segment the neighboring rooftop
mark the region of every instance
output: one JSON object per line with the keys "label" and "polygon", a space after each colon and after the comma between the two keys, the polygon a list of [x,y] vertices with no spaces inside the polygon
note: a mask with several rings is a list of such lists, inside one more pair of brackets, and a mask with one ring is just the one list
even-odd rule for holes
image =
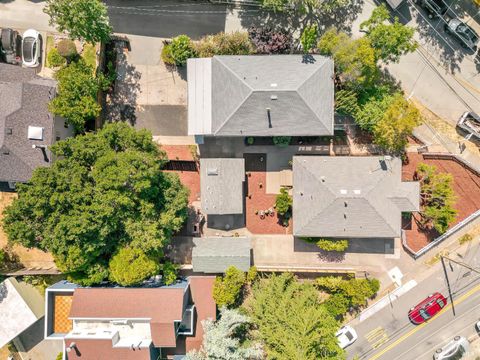
{"label": "neighboring rooftop", "polygon": [[256,56],[215,56],[211,58],[189,59],[187,65],[188,91],[188,135],[245,136],[310,136],[333,135],[334,111],[334,68],[332,59],[316,55],[258,55]]}
{"label": "neighboring rooftop", "polygon": [[44,301],[41,295],[34,287],[23,282],[19,282],[14,278],[8,278],[0,284],[0,325],[0,348],[1,348],[15,338],[32,325],[39,319],[44,316]]}
{"label": "neighboring rooftop", "polygon": [[246,272],[250,268],[251,262],[251,242],[249,238],[243,237],[206,237],[202,238],[194,238],[194,245],[192,252],[192,259],[193,271],[197,272],[212,273],[223,273],[229,266],[234,266],[241,270]]}
{"label": "neighboring rooftop", "polygon": [[201,209],[207,214],[223,215],[228,214],[239,214],[243,213],[243,185],[245,178],[245,159],[221,158],[217,159],[200,159],[200,166],[201,198]]}
{"label": "neighboring rooftop", "polygon": [[310,156],[294,156],[293,161],[293,232],[294,236],[317,237],[399,237],[401,232],[401,212],[419,211],[420,188],[418,182],[401,182],[402,166],[400,158],[378,157],[332,157]]}
{"label": "neighboring rooftop", "polygon": [[39,78],[32,69],[0,63],[0,181],[11,182],[24,182],[29,180],[34,169],[41,166],[49,166],[52,156],[46,147],[51,145],[55,141],[54,120],[53,116],[48,110],[48,103],[55,95],[55,81]]}

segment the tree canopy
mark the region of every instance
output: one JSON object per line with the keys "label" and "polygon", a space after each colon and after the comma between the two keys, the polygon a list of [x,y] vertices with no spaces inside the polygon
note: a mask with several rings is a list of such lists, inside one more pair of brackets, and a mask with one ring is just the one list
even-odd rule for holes
{"label": "tree canopy", "polygon": [[263,341],[268,359],[287,360],[295,359],[299,360],[344,359],[344,352],[339,348],[335,334],[338,329],[338,323],[321,303],[318,292],[311,283],[299,283],[292,274],[285,273],[258,280],[252,287],[252,297],[246,307],[259,331],[259,335]]}
{"label": "tree canopy", "polygon": [[55,77],[58,81],[58,91],[57,95],[49,104],[49,110],[54,114],[64,117],[68,123],[74,126],[76,131],[80,133],[84,131],[85,123],[89,120],[93,120],[100,114],[101,108],[97,101],[97,95],[99,90],[106,90],[110,83],[100,74],[96,77],[92,68],[85,63],[82,58],[77,61],[73,62],[55,72]]}
{"label": "tree canopy", "polygon": [[251,345],[246,342],[247,338],[247,328],[250,323],[249,317],[243,315],[237,310],[233,310],[222,308],[220,311],[220,318],[215,322],[210,319],[203,320],[202,324],[204,331],[203,342],[200,351],[192,351],[187,354],[187,360],[207,360],[211,359],[238,360],[249,360],[262,359],[262,351],[258,344]]}
{"label": "tree canopy", "polygon": [[415,51],[418,45],[413,39],[415,29],[404,25],[399,22],[398,17],[395,17],[393,23],[389,23],[390,17],[390,13],[384,4],[383,4],[374,9],[370,18],[360,25],[361,30],[366,32],[366,35],[376,52],[378,58],[386,62],[398,62],[401,56],[407,53]]}
{"label": "tree canopy", "polygon": [[[3,223],[10,242],[19,243],[30,248],[35,247],[51,252],[59,269],[64,272],[72,273],[78,281],[93,279],[97,282],[108,275],[108,266],[112,256],[120,249],[127,246],[141,250],[147,254],[160,252],[175,231],[179,230],[187,216],[188,190],[184,188],[175,174],[162,172],[161,167],[165,162],[165,156],[152,141],[149,131],[137,131],[124,123],[107,124],[101,131],[79,136],[58,142],[52,146],[51,151],[57,159],[50,167],[36,168],[29,183],[18,185],[18,198],[5,210]],[[101,270],[102,276],[98,276],[95,266]]]}
{"label": "tree canopy", "polygon": [[440,234],[444,233],[455,219],[457,215],[457,211],[454,207],[456,200],[456,196],[453,189],[453,178],[452,174],[439,172],[435,166],[420,163],[417,168],[415,178],[420,181],[421,191],[421,201],[423,208],[422,215],[424,225],[432,225]]}
{"label": "tree canopy", "polygon": [[160,266],[157,258],[153,256],[149,256],[141,250],[128,247],[123,247],[111,259],[109,263],[109,275],[111,280],[123,286],[134,285],[141,283],[142,280],[158,273]]}
{"label": "tree canopy", "polygon": [[241,299],[242,289],[246,282],[246,278],[245,273],[233,266],[230,266],[226,271],[223,278],[219,276],[216,279],[213,290],[213,297],[216,303],[220,307],[224,306],[229,307],[238,305]]}
{"label": "tree canopy", "polygon": [[113,28],[109,24],[109,20],[106,7],[100,0],[48,0],[43,11],[50,16],[50,25],[55,26],[61,32],[68,32],[69,36],[74,39],[83,39],[92,44],[97,42],[109,40]]}

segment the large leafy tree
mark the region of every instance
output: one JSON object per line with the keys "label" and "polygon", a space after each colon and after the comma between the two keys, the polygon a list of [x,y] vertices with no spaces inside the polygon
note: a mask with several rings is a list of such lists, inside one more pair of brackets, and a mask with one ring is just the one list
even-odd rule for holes
{"label": "large leafy tree", "polygon": [[457,211],[454,207],[456,200],[456,196],[453,189],[453,178],[451,174],[439,172],[435,166],[422,163],[417,166],[416,179],[420,181],[421,189],[421,202],[423,207],[422,216],[424,225],[432,226],[440,233],[444,233],[455,219],[457,215]]}
{"label": "large leafy tree", "polygon": [[353,83],[370,83],[377,77],[378,73],[377,62],[374,50],[368,38],[364,37],[357,39],[353,39],[347,34],[330,28],[320,39],[317,46],[320,54],[331,56],[333,57],[336,71],[342,82]]}
{"label": "large leafy tree", "polygon": [[109,275],[111,280],[123,286],[139,284],[144,279],[158,273],[160,266],[156,256],[149,256],[139,249],[135,248],[126,247],[119,250],[119,252],[111,258],[109,265]]}
{"label": "large leafy tree", "polygon": [[224,277],[217,277],[214,284],[213,293],[213,297],[216,303],[220,307],[225,306],[229,307],[237,305],[241,301],[242,290],[246,282],[246,277],[245,273],[233,266],[230,266],[226,271]]}
{"label": "large leafy tree", "polygon": [[47,0],[47,4],[44,8],[44,12],[50,16],[50,25],[56,26],[59,31],[64,32],[68,32],[69,36],[74,39],[83,39],[89,43],[93,43],[101,41],[108,41],[112,32],[112,28],[109,24],[109,20],[106,7],[100,0]]}
{"label": "large leafy tree", "polygon": [[222,308],[220,312],[220,319],[215,322],[211,319],[203,320],[202,325],[204,330],[203,343],[200,351],[192,351],[187,354],[187,360],[207,360],[211,359],[240,360],[249,360],[262,359],[262,349],[257,345],[248,344],[248,327],[250,323],[249,317],[241,314],[238,310],[233,310]]}
{"label": "large leafy tree", "polygon": [[412,133],[414,128],[418,126],[423,121],[420,113],[416,106],[411,103],[403,97],[401,93],[394,95],[394,96],[383,116],[373,127],[374,142],[380,146],[386,151],[394,153],[399,153],[403,151],[408,142],[408,138]]}
{"label": "large leafy tree", "polygon": [[261,0],[262,6],[267,9],[280,12],[287,12],[305,14],[314,14],[320,11],[327,12],[331,12],[338,8],[347,6],[350,2],[350,0]]}
{"label": "large leafy tree", "polygon": [[83,132],[87,121],[95,119],[100,114],[101,108],[97,101],[97,95],[99,90],[106,90],[109,85],[108,81],[100,74],[95,76],[92,68],[81,59],[71,63],[67,66],[63,67],[55,73],[55,77],[58,81],[58,94],[49,104],[49,110],[55,114],[64,117],[68,122],[74,126],[77,132]]}
{"label": "large leafy tree", "polygon": [[268,359],[285,360],[295,359],[299,360],[344,359],[344,352],[339,348],[335,334],[338,328],[337,322],[327,310],[325,306],[321,304],[318,292],[311,283],[299,283],[292,274],[283,274],[279,276],[273,275],[269,278],[261,279],[254,284],[252,291],[252,297],[247,305],[248,311],[259,330],[260,336],[264,343]]}
{"label": "large leafy tree", "polygon": [[396,16],[393,23],[387,22],[390,18],[390,13],[383,3],[373,11],[371,17],[360,25],[361,30],[366,32],[367,36],[376,52],[378,58],[386,62],[398,62],[401,56],[407,53],[412,52],[417,48],[417,44],[413,39],[415,29],[400,23]]}
{"label": "large leafy tree", "polygon": [[50,168],[37,168],[28,184],[18,184],[18,198],[5,210],[3,223],[10,242],[51,252],[59,269],[72,274],[79,282],[99,282],[108,275],[108,265],[113,255],[121,248],[128,246],[139,249],[147,254],[160,252],[175,231],[179,230],[187,216],[188,190],[182,186],[176,175],[160,171],[166,157],[152,141],[149,131],[137,131],[122,122],[107,125],[97,133],[90,133],[61,141],[52,146],[52,153],[57,159]]}

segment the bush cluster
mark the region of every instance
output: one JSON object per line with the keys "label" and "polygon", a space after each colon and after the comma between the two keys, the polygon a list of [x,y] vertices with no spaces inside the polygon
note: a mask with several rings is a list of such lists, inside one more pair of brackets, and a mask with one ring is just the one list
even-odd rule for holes
{"label": "bush cluster", "polygon": [[70,60],[74,58],[74,57],[78,55],[77,50],[75,44],[72,40],[67,39],[63,39],[58,42],[56,49],[57,47],[58,54],[68,60]]}
{"label": "bush cluster", "polygon": [[48,52],[47,59],[47,60],[49,67],[53,67],[53,68],[61,66],[65,64],[66,63],[66,59],[62,56],[59,53],[57,48],[53,48]]}
{"label": "bush cluster", "polygon": [[247,32],[235,31],[237,32],[227,33],[222,32],[212,35],[207,35],[199,40],[195,47],[199,57],[212,57],[215,55],[249,55],[254,53],[254,48],[250,40]]}
{"label": "bush cluster", "polygon": [[275,31],[270,28],[251,27],[248,31],[248,35],[252,43],[255,48],[255,52],[259,54],[282,54],[291,53],[293,46],[293,40],[291,34],[285,31],[279,30],[280,31]]}
{"label": "bush cluster", "polygon": [[280,188],[280,192],[276,197],[275,207],[278,214],[283,215],[285,215],[290,209],[292,205],[293,201],[292,197],[288,194],[288,189],[284,187]]}
{"label": "bush cluster", "polygon": [[227,307],[233,307],[238,305],[241,299],[241,295],[244,284],[245,286],[246,278],[245,273],[233,266],[230,266],[226,271],[223,277],[218,276],[215,281],[213,291],[213,297],[218,307],[226,306]]}
{"label": "bush cluster", "polygon": [[333,239],[319,239],[316,243],[319,248],[326,251],[331,251],[342,252],[348,249],[349,241],[345,239],[341,240]]}

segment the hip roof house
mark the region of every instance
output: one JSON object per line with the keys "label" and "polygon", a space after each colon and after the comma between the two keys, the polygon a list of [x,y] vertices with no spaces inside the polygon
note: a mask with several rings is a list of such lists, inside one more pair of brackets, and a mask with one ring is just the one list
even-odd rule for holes
{"label": "hip roof house", "polygon": [[188,135],[241,136],[310,136],[333,135],[334,103],[334,68],[332,59],[315,55],[270,55],[268,56],[215,56],[211,58],[189,59],[187,65],[188,95]]}
{"label": "hip roof house", "polygon": [[38,77],[33,69],[28,69],[0,63],[0,182],[7,182],[11,183],[28,181],[32,175],[33,170],[38,167],[49,166],[53,160],[48,147],[58,140],[66,137],[73,133],[71,128],[65,128],[63,119],[54,117],[48,110],[48,102],[56,96],[56,82]]}
{"label": "hip roof house", "polygon": [[418,182],[402,182],[401,177],[402,166],[400,158],[378,157],[333,157],[311,156],[294,156],[293,161],[293,235],[303,237],[364,238],[373,237],[388,238],[399,237],[401,233],[401,212],[419,211],[420,187]]}

